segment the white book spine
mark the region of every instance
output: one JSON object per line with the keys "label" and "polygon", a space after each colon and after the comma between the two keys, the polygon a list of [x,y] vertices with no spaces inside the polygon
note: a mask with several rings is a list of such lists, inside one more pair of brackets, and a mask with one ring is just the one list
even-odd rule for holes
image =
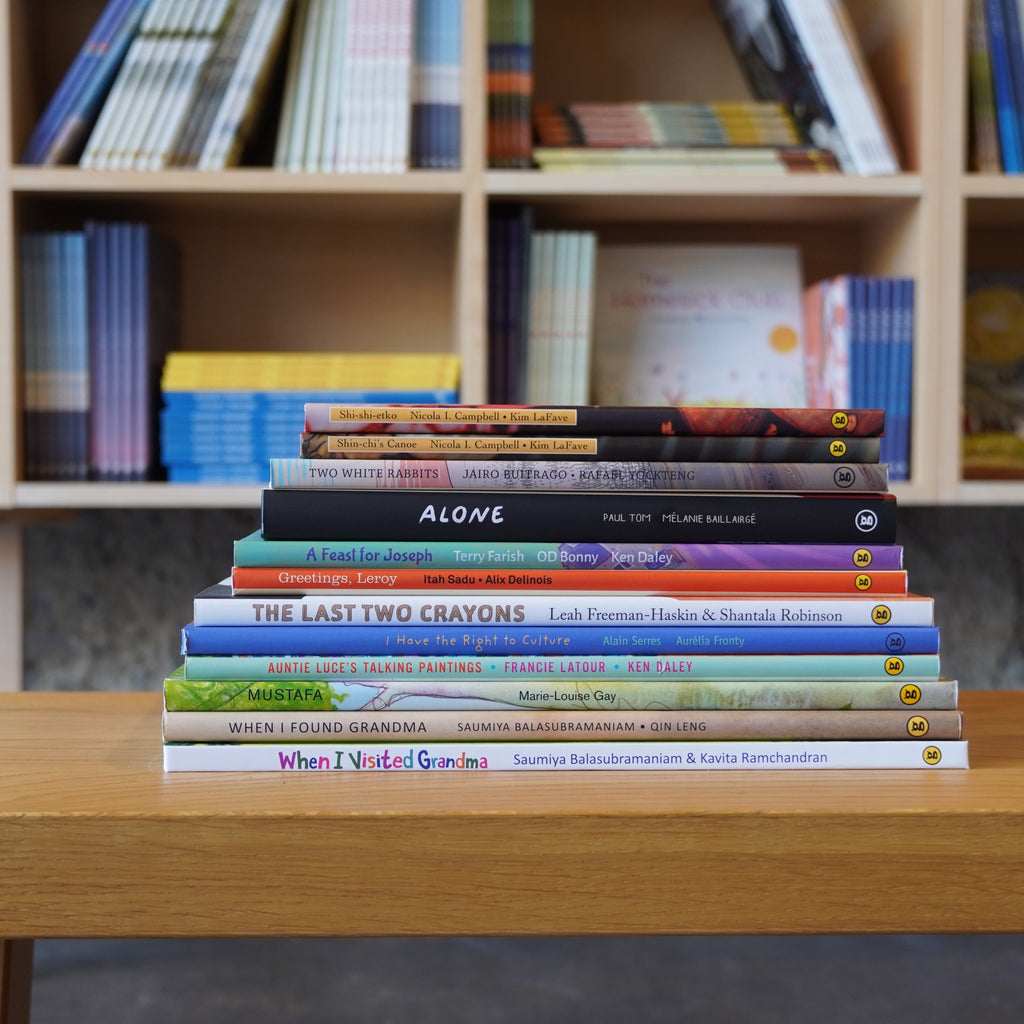
{"label": "white book spine", "polygon": [[531,625],[634,625],[677,626],[699,624],[806,626],[876,626],[875,608],[885,607],[884,626],[933,625],[933,600],[927,597],[847,598],[710,598],[660,595],[612,594],[577,595],[493,592],[488,591],[419,593],[356,591],[326,597],[307,595],[292,597],[230,596],[230,582],[226,581],[225,596],[195,596],[192,606],[195,625],[320,625],[332,628],[393,623],[411,627]]}
{"label": "white book spine", "polygon": [[326,0],[300,0],[298,19],[293,27],[292,50],[290,55],[282,124],[279,133],[274,165],[292,172],[302,170],[308,133],[310,100],[312,85],[312,66],[322,9]]}
{"label": "white book spine", "polygon": [[836,741],[620,742],[615,741],[467,743],[276,744],[272,743],[165,744],[162,750],[164,771],[278,771],[307,772],[320,771],[372,772],[612,770],[701,771],[740,770],[918,769],[925,770],[968,768],[968,749],[966,740],[905,741],[901,740]]}

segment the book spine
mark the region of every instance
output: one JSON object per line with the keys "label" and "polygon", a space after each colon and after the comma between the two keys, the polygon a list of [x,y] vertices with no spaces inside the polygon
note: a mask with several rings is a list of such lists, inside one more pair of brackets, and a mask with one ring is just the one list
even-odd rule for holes
{"label": "book spine", "polygon": [[730,542],[895,543],[898,514],[894,495],[805,495],[748,493],[520,492],[450,490],[439,496],[407,491],[266,490],[262,491],[262,535],[269,539],[417,540],[421,539],[535,541],[560,540],[568,524],[582,541],[674,542]]}
{"label": "book spine", "polygon": [[737,408],[692,406],[599,406],[465,405],[443,406],[399,404],[387,405],[359,405],[309,402],[305,404],[305,431],[336,434],[363,433],[472,433],[562,435],[600,434],[617,435],[845,437],[850,436],[880,436],[884,432],[884,409]]}
{"label": "book spine", "polygon": [[277,627],[300,623],[336,631],[351,626],[396,624],[411,628],[447,626],[497,628],[508,625],[535,626],[573,625],[644,626],[729,624],[733,625],[874,626],[933,625],[933,599],[913,596],[887,598],[883,604],[870,597],[735,597],[723,599],[658,595],[539,595],[527,593],[510,596],[500,591],[469,595],[439,591],[429,595],[418,595],[348,592],[339,600],[314,596],[270,597],[195,596],[192,606],[195,625],[262,625]]}
{"label": "book spine", "polygon": [[[410,459],[535,460],[600,460],[608,462],[669,462],[692,461],[755,463],[772,462],[870,463],[879,461],[880,438],[717,437],[705,436],[626,436],[606,435],[583,438],[534,438],[434,435],[355,435],[346,440],[338,435],[314,432],[301,432],[299,457],[310,460],[337,459],[365,459],[369,456]],[[218,440],[218,451],[231,451],[231,441]]]}
{"label": "book spine", "polygon": [[877,740],[959,739],[962,733],[960,711],[913,712],[903,711],[758,711],[732,710],[699,712],[664,710],[533,711],[521,710],[452,710],[353,712],[278,711],[258,712],[163,712],[162,729],[164,742],[283,742],[324,743],[392,740],[453,741],[469,739],[570,741],[600,739],[625,739],[643,742],[662,742],[673,739],[732,740]]}
{"label": "book spine", "polygon": [[445,542],[370,542],[322,541],[311,545],[307,541],[266,540],[257,532],[233,541],[234,566],[296,566],[397,567],[525,569],[634,569],[673,570],[706,569],[792,570],[796,569],[883,571],[903,569],[902,545],[778,544],[638,544],[626,542],[598,544],[579,543]]}
{"label": "book spine", "polygon": [[468,460],[375,458],[357,460],[274,458],[270,460],[269,486],[279,488],[357,489],[376,488],[411,489],[612,490],[782,490],[802,492],[884,492],[888,490],[888,468],[883,464],[692,462],[688,463],[561,461],[554,467],[547,462],[511,459],[491,464]]}
{"label": "book spine", "polygon": [[456,626],[409,630],[402,626],[352,626],[342,630],[323,630],[318,625],[218,626],[188,624],[182,628],[182,650],[188,675],[204,678],[264,678],[277,673],[269,666],[282,656],[392,654],[421,656],[478,654],[509,655],[596,655],[628,650],[664,656],[727,651],[755,655],[796,654],[938,654],[939,628],[931,625],[902,626],[897,629],[881,629],[876,626],[805,627],[801,626],[611,627],[542,627],[504,626],[495,630],[467,630]]}
{"label": "book spine", "polygon": [[474,743],[361,743],[311,744],[241,743],[207,744],[163,744],[164,771],[295,771],[400,772],[559,770],[648,770],[667,771],[847,769],[951,769],[968,767],[967,740],[955,740],[677,741],[606,741]]}
{"label": "book spine", "polygon": [[1002,0],[986,0],[986,10],[988,25],[992,74],[1001,152],[1004,172],[1016,174],[1024,171],[1024,155],[1015,105],[1010,67],[1010,56]]}
{"label": "book spine", "polygon": [[968,31],[968,59],[971,111],[971,169],[983,173],[1002,173],[1002,163],[996,118],[994,93],[985,0],[969,0]]}
{"label": "book spine", "polygon": [[[590,678],[602,681],[620,681],[636,679],[756,680],[837,679],[890,679],[925,680],[939,678],[940,665],[939,654],[784,654],[760,655],[704,653],[653,656],[623,652],[618,655],[595,655],[584,658],[560,656],[384,655],[362,654],[357,656],[271,659],[250,659],[251,666],[241,665],[248,679],[272,679],[283,676],[293,679],[339,679],[347,677],[372,684],[381,679],[434,681],[447,678],[489,681],[567,681],[571,684]],[[185,669],[187,676],[204,670],[202,661]],[[252,675],[260,668],[267,670],[265,675]]]}
{"label": "book spine", "polygon": [[707,680],[633,679],[595,684],[577,681],[548,685],[542,682],[494,681],[483,684],[475,681],[443,678],[432,680],[379,679],[371,683],[343,679],[303,680],[294,677],[242,680],[185,679],[179,671],[163,682],[164,707],[170,711],[191,712],[229,711],[372,712],[399,708],[407,710],[535,709],[546,710],[614,709],[657,710],[838,710],[955,710],[958,702],[958,681],[946,679],[904,682],[889,680],[760,680]]}
{"label": "book spine", "polygon": [[427,591],[442,588],[472,591],[495,589],[564,592],[596,591],[689,594],[844,594],[901,595],[907,592],[907,571],[749,570],[688,569],[684,570],[610,569],[478,570],[398,569],[250,567],[233,567],[231,573],[232,591],[238,595],[307,594],[330,594],[348,590]]}

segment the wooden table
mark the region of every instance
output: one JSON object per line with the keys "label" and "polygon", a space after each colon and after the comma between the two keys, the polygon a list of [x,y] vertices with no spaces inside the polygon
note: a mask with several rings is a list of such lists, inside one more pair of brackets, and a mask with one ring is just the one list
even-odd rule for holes
{"label": "wooden table", "polygon": [[668,934],[1024,931],[1024,692],[963,692],[971,770],[669,773],[500,773],[467,775],[163,774],[161,766],[159,693],[0,693],[0,1022],[27,1021],[33,937],[79,937]]}

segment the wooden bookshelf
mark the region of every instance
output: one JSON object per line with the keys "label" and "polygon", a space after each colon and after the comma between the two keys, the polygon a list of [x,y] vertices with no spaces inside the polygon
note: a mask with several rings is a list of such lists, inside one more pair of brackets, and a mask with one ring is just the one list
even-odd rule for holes
{"label": "wooden bookshelf", "polygon": [[[405,349],[458,353],[463,362],[462,401],[486,399],[486,210],[490,200],[519,199],[535,204],[539,226],[595,230],[608,241],[798,243],[807,280],[842,272],[910,275],[917,282],[913,401],[912,478],[893,486],[902,504],[1021,501],[1024,484],[966,485],[959,478],[959,403],[963,274],[971,249],[1014,245],[1024,218],[1024,194],[1018,181],[966,174],[965,0],[846,0],[902,152],[903,173],[887,177],[622,174],[564,174],[486,169],[485,4],[463,4],[463,154],[459,171],[414,171],[401,175],[302,175],[249,166],[228,171],[102,172],[20,166],[16,161],[35,121],[103,6],[103,0],[5,0],[0,9],[0,395],[0,553],[18,550],[18,516],[46,508],[250,506],[254,489],[127,484],[122,487],[29,482],[22,477],[17,235],[21,230],[74,224],[86,215],[143,217],[177,237],[184,253],[183,348]],[[748,96],[739,68],[707,0],[636,0],[626,14],[611,0],[544,0],[535,4],[535,96],[539,99],[728,99]],[[7,602],[20,600],[19,562],[4,560],[2,579]],[[0,657],[5,685],[19,685],[20,650],[5,648]]]}
{"label": "wooden bookshelf", "polygon": [[[0,938],[16,968],[7,971],[8,1002],[28,990],[31,939],[51,937],[490,935],[1017,932],[1024,920],[1024,693],[974,691],[961,694],[971,762],[969,770],[493,773],[395,775],[162,774],[159,693],[0,694]],[[288,864],[269,886],[259,864]],[[173,897],[185,885],[190,899]]]}

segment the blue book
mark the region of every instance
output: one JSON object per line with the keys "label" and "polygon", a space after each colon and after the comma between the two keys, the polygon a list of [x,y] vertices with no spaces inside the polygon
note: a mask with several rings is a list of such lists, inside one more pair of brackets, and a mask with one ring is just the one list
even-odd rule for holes
{"label": "blue book", "polygon": [[89,367],[88,294],[86,259],[86,243],[84,231],[63,232],[61,237],[62,277],[62,332],[66,340],[64,347],[65,367],[61,380],[63,397],[62,414],[66,419],[66,432],[68,443],[64,459],[66,471],[63,475],[72,479],[84,479],[88,476],[89,460],[89,420],[90,416]]}
{"label": "blue book", "polygon": [[151,0],[110,0],[54,93],[32,133],[20,159],[25,164],[53,164],[75,162]]}
{"label": "blue book", "polygon": [[363,403],[385,404],[390,403],[409,403],[452,404],[458,401],[457,390],[445,388],[429,389],[418,390],[347,390],[301,391],[279,390],[267,391],[231,390],[162,391],[162,400],[165,408],[177,412],[212,409],[221,410],[250,410],[258,414],[289,414],[297,407],[301,413],[306,402]]}
{"label": "blue book", "polygon": [[321,625],[198,625],[189,622],[181,630],[181,653],[185,655],[264,655],[477,654],[567,655],[608,654],[641,648],[648,656],[681,655],[713,651],[742,652],[749,655],[790,654],[879,654],[883,655],[938,654],[940,638],[938,626],[906,626],[896,629],[851,626],[831,627],[740,626],[674,627],[504,626],[496,628],[357,626],[326,628]]}
{"label": "blue book", "polygon": [[415,167],[438,169],[458,169],[461,161],[461,8],[459,0],[419,0],[416,6],[414,87],[411,117],[412,145],[412,162]]}
{"label": "blue book", "polygon": [[1024,33],[1022,29],[1018,0],[1002,0],[1010,79],[1013,96],[1018,133],[1018,137],[1021,141],[1022,158],[1024,158]]}
{"label": "blue book", "polygon": [[258,462],[207,463],[175,462],[165,463],[167,479],[169,483],[185,484],[211,484],[252,485],[265,486],[269,475],[269,459]]}
{"label": "blue book", "polygon": [[850,407],[855,408],[866,408],[867,362],[868,358],[867,341],[868,314],[867,309],[867,279],[860,275],[848,275],[848,318],[850,365]]}
{"label": "blue book", "polygon": [[97,221],[86,221],[85,228],[87,251],[88,298],[90,343],[90,403],[92,411],[90,430],[90,476],[105,480],[107,472],[108,419],[112,404],[111,381],[112,356],[110,338],[109,226]]}
{"label": "blue book", "polygon": [[990,42],[990,52],[996,107],[996,115],[1003,161],[1003,169],[1005,173],[1015,174],[1024,172],[1024,153],[1010,67],[1010,50],[1003,5],[1003,0],[986,0],[986,11],[988,19]]}
{"label": "blue book", "polygon": [[915,323],[915,281],[911,278],[904,278],[899,281],[900,300],[898,304],[900,327],[897,335],[895,369],[895,435],[894,456],[890,471],[890,479],[905,480],[910,478],[910,451],[912,432],[913,360]]}

